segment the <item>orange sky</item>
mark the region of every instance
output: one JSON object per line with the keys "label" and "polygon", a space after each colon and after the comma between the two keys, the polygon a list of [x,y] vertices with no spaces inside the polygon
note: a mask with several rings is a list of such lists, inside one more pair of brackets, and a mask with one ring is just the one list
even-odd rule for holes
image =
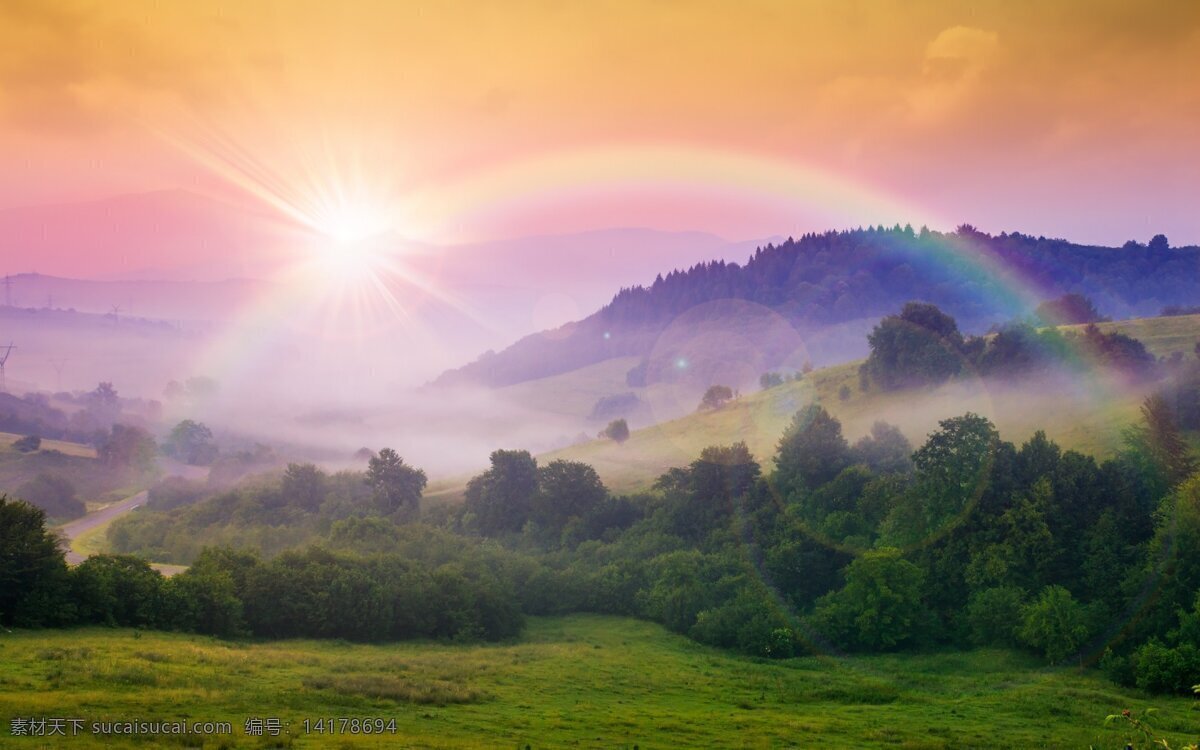
{"label": "orange sky", "polygon": [[[1177,244],[1200,241],[1200,83],[1200,2],[851,2],[336,2],[81,2],[6,0],[0,6],[0,208],[172,187],[238,192],[242,188],[293,206],[337,190],[397,216],[397,229],[434,241],[628,224],[708,230],[734,239],[813,229],[822,221],[873,222],[872,201],[853,199],[843,214],[791,205],[776,183],[723,190],[718,170],[736,154],[831,175],[912,208],[912,222],[940,221],[1114,243],[1163,231]],[[564,154],[595,153],[594,163],[655,148],[727,155],[698,171],[671,172],[683,157],[662,158],[662,186],[642,173],[577,190],[571,174],[547,164]],[[701,194],[688,191],[688,179],[703,179]],[[504,211],[482,204],[502,199]],[[490,174],[491,192],[477,187]]]}

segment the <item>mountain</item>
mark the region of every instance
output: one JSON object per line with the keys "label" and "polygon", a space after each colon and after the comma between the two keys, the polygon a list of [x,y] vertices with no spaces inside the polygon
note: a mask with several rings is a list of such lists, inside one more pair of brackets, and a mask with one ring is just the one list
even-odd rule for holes
{"label": "mountain", "polygon": [[249,302],[266,291],[270,283],[248,279],[234,279],[222,281],[100,281],[57,277],[36,273],[24,273],[0,278],[0,302],[15,308],[75,310],[80,312],[110,314],[116,306],[118,316],[132,316],[172,321],[219,321],[228,319]]}
{"label": "mountain", "polygon": [[0,210],[0,272],[15,274],[28,272],[95,279],[218,279],[254,276],[263,270],[259,262],[269,250],[275,253],[288,236],[287,224],[269,213],[185,190],[165,190],[119,195],[90,201],[15,207]]}
{"label": "mountain", "polygon": [[719,382],[745,386],[764,369],[840,361],[865,353],[865,334],[877,319],[915,298],[931,302],[952,314],[966,331],[982,331],[992,324],[1030,313],[1039,301],[1074,291],[1091,297],[1105,315],[1122,318],[1156,313],[1165,305],[1200,301],[1200,247],[1169,248],[1164,240],[1115,248],[1091,246],[1015,233],[990,236],[965,225],[952,234],[897,227],[811,234],[758,248],[744,265],[723,261],[702,263],[658,277],[652,285],[625,287],[602,309],[576,322],[528,336],[498,353],[489,351],[469,365],[443,373],[434,383],[444,385],[472,383],[501,387],[556,375],[617,357],[640,357],[643,361],[626,375],[629,387],[688,377],[698,384]]}

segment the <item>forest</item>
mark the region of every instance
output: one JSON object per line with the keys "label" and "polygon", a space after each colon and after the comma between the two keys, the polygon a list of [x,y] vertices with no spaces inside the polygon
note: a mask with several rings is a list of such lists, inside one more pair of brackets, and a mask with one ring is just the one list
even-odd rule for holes
{"label": "forest", "polygon": [[[1052,663],[1097,664],[1115,681],[1153,691],[1186,692],[1200,679],[1200,484],[1196,457],[1180,426],[1194,429],[1200,392],[1200,361],[1155,363],[1133,344],[1089,331],[1095,350],[1161,379],[1116,455],[1103,461],[1061,448],[1040,432],[1019,446],[1003,440],[989,419],[970,413],[946,420],[918,447],[884,422],[850,445],[839,422],[817,403],[802,407],[778,442],[772,465],[763,467],[742,443],[707,447],[693,462],[662,475],[649,492],[615,497],[586,463],[558,460],[541,465],[527,450],[496,450],[487,469],[469,481],[462,504],[423,504],[426,475],[387,448],[371,456],[366,472],[326,473],[312,464],[295,464],[214,494],[198,483],[173,480],[153,488],[147,508],[112,525],[109,539],[118,554],[100,555],[69,569],[40,509],[12,499],[0,503],[0,623],[23,627],[96,623],[259,638],[303,636],[361,641],[509,639],[520,632],[525,614],[606,613],[642,617],[703,643],[769,659],[805,654],[996,646],[1028,649]],[[928,341],[953,339],[953,319],[931,305],[910,305],[877,325],[865,371],[872,380],[897,345],[906,353],[893,368],[905,387],[950,376]],[[1036,332],[1019,346],[992,336],[975,357],[1029,363],[1029,351],[1043,351]],[[164,579],[144,557],[191,564],[186,572]],[[885,335],[894,327],[931,334],[908,339]]]}
{"label": "forest", "polygon": [[[1015,232],[990,235],[966,225],[947,233],[898,226],[814,233],[761,247],[744,264],[716,261],[658,276],[652,284],[621,289],[600,311],[560,330],[531,335],[498,353],[489,352],[472,364],[443,374],[437,382],[444,384],[473,383],[501,386],[560,373],[617,356],[649,356],[661,332],[681,315],[717,301],[741,300],[776,313],[799,331],[812,333],[839,323],[881,317],[916,298],[932,303],[959,320],[964,329],[980,332],[1024,313],[1023,303],[1008,293],[1006,273],[1042,290],[1047,298],[1071,294],[1088,297],[1104,315],[1122,317],[1157,314],[1164,305],[1180,307],[1194,302],[1200,290],[1195,272],[1200,247],[1171,247],[1166,237],[1157,235],[1145,244],[1131,240],[1120,248],[1088,246]],[[687,319],[700,330],[712,321]],[[994,266],[1009,269],[1005,274],[985,270]],[[1044,322],[1063,322],[1054,315]],[[712,315],[729,315],[714,308]]]}

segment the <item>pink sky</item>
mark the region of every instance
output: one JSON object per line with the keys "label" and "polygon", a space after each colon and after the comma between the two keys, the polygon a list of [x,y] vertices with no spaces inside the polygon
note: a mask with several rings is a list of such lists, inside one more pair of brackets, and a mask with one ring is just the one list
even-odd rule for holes
{"label": "pink sky", "polygon": [[[440,4],[268,2],[231,6],[140,1],[97,4],[19,1],[0,7],[0,259],[8,269],[98,277],[148,267],[171,272],[218,260],[231,276],[268,268],[307,237],[358,224],[432,244],[624,226],[701,230],[736,240],[896,220],[947,228],[959,223],[1115,245],[1163,232],[1177,245],[1200,242],[1196,189],[1200,181],[1200,5],[1173,1],[1147,8],[1108,0],[1045,3],[1022,8],[1003,2],[595,3]],[[225,206],[162,197],[163,189],[219,198]]]}

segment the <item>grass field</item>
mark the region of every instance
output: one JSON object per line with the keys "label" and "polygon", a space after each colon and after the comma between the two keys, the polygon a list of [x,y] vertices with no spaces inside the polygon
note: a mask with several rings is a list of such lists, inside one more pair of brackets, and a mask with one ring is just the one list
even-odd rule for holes
{"label": "grass field", "polygon": [[[96,458],[96,451],[93,447],[78,443],[49,439],[41,439],[41,450],[55,450],[70,456],[86,458]],[[0,453],[20,453],[12,447],[12,443],[24,436],[13,433],[0,432]]]}
{"label": "grass field", "polygon": [[[1154,723],[1175,743],[1200,731],[1200,714],[1189,699],[1145,696],[1119,689],[1093,672],[1045,668],[1029,656],[1003,651],[757,661],[717,652],[640,621],[593,616],[533,620],[520,642],[500,645],[405,644],[370,646],[331,642],[293,641],[241,644],[194,636],[101,629],[0,634],[0,738],[4,747],[44,747],[46,741],[10,739],[10,717],[82,718],[87,722],[125,720],[218,720],[232,723],[234,734],[221,743],[211,737],[204,747],[525,747],[828,747],[891,748],[1124,747],[1125,731],[1103,725],[1106,714],[1154,705],[1160,712]],[[395,737],[303,736],[304,718],[347,717],[396,719]],[[199,746],[197,741],[78,736],[63,745],[77,748]],[[244,721],[249,717],[279,718],[291,732],[281,744],[244,736]]]}

